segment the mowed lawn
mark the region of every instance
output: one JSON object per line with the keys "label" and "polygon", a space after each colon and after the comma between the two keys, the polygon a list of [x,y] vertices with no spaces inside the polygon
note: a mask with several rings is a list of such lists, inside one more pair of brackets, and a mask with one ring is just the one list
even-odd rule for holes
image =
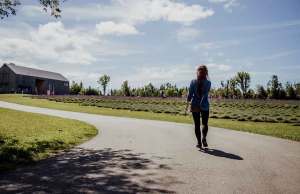
{"label": "mowed lawn", "polygon": [[97,129],[93,126],[80,121],[56,117],[18,111],[0,108],[0,170],[14,168],[16,165],[28,163],[44,159],[52,154],[64,149],[67,149],[73,146],[81,143],[89,139],[97,134]]}
{"label": "mowed lawn", "polygon": [[[32,106],[63,110],[96,114],[135,118],[155,120],[172,121],[170,122],[188,123],[192,124],[193,123],[191,115],[186,116],[177,114],[178,115],[173,114],[159,113],[140,111],[125,110],[91,106],[83,106],[77,103],[68,103],[51,101],[44,99],[33,99],[29,97],[25,97],[21,95],[16,95],[12,94],[6,95],[2,94],[4,95],[0,95],[0,100],[15,103]],[[266,135],[288,139],[298,141],[300,141],[300,126],[296,124],[292,123],[280,123],[264,122],[242,121],[227,119],[214,118],[210,118],[209,123],[210,126],[242,131]]]}

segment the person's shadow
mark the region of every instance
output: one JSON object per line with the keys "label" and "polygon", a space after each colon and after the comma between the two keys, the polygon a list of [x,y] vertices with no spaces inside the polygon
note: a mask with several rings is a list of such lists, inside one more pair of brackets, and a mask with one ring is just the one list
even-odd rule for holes
{"label": "person's shadow", "polygon": [[203,149],[198,150],[204,153],[219,157],[222,157],[235,160],[243,160],[243,158],[237,155],[230,153],[225,152],[221,150],[215,149],[205,148],[201,148]]}

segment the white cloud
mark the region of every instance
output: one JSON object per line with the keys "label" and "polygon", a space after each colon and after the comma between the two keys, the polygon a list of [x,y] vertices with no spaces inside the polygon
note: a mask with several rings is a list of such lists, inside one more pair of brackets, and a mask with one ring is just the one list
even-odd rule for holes
{"label": "white cloud", "polygon": [[222,52],[218,52],[217,55],[219,57],[223,57],[224,55],[224,53]]}
{"label": "white cloud", "polygon": [[117,23],[110,21],[106,21],[108,22],[101,22],[97,24],[96,25],[96,29],[98,34],[101,35],[116,35],[120,36],[123,35],[135,35],[139,33],[135,27],[129,24],[123,23]]}
{"label": "white cloud", "polygon": [[183,41],[194,40],[195,38],[199,37],[200,33],[200,31],[196,29],[189,27],[185,27],[180,29],[176,32],[177,38],[179,41]]}
{"label": "white cloud", "polygon": [[214,10],[205,8],[198,4],[188,5],[182,2],[177,2],[173,0],[112,0],[110,4],[106,5],[100,4],[89,4],[85,6],[75,7],[74,6],[65,8],[63,14],[64,18],[74,19],[74,15],[78,20],[105,19],[109,19],[118,22],[135,24],[139,24],[151,21],[156,21],[163,20],[171,22],[175,22],[180,23],[185,25],[189,25],[200,19],[204,19],[214,14]]}
{"label": "white cloud", "polygon": [[175,83],[182,82],[187,82],[194,78],[196,74],[193,66],[185,64],[176,64],[172,65],[168,64],[163,64],[159,65],[157,64],[153,65],[142,65],[135,69],[134,72],[127,76],[121,78],[120,82],[124,80],[128,80],[131,85],[135,87],[138,86],[142,86],[146,83],[150,83],[158,85],[159,84],[169,82]]}
{"label": "white cloud", "polygon": [[20,14],[26,15],[28,17],[39,17],[43,16],[43,11],[45,14],[45,11],[43,10],[41,6],[37,5],[25,5],[21,7],[20,10]]}
{"label": "white cloud", "polygon": [[[153,84],[158,86],[159,84],[168,82],[175,83],[181,83],[188,84],[191,80],[196,78],[196,74],[195,65],[181,64],[173,64],[175,65],[167,64],[154,64],[150,65],[142,65],[135,69],[133,73],[129,75],[119,78],[121,80],[116,80],[116,77],[114,80],[121,84],[122,80],[128,80],[130,85],[134,87],[141,86],[150,82]],[[230,65],[224,64],[212,63],[208,63],[207,66],[209,71],[209,75],[211,79],[214,83],[218,83],[218,81],[223,80],[234,75],[235,72],[231,72],[232,68]]]}
{"label": "white cloud", "polygon": [[[20,21],[29,21],[28,28],[22,30],[21,26],[16,25],[8,30],[5,28],[0,29],[0,34],[4,34],[0,46],[0,58],[2,62],[14,62],[18,65],[28,66],[52,71],[56,71],[66,75],[69,79],[78,81],[83,80],[89,83],[93,82],[106,66],[117,67],[123,70],[131,64],[136,65],[137,62],[132,58],[125,58],[125,56],[143,53],[141,49],[133,49],[133,44],[126,40],[113,37],[106,37],[109,35],[121,36],[126,35],[135,35],[140,34],[139,27],[149,22],[155,22],[159,21],[168,22],[179,24],[180,28],[177,32],[178,39],[185,40],[192,40],[200,35],[199,31],[189,26],[200,20],[208,18],[214,14],[213,10],[194,3],[189,3],[179,0],[112,0],[95,4],[88,3],[80,4],[64,4],[61,21],[57,21],[42,10],[39,6],[31,5],[23,5],[20,9],[19,13],[16,17],[25,19]],[[127,75],[129,80],[135,81],[135,83],[144,83],[150,81],[159,83],[167,81],[173,81],[190,80],[195,75],[194,68],[187,65],[171,65],[163,66],[158,65],[154,66],[143,66],[130,72],[126,69],[123,76],[115,76],[114,83],[119,79],[125,80]],[[118,60],[115,60],[113,56],[123,57],[125,68],[120,65]],[[108,70],[112,77],[115,75],[114,70]],[[43,24],[36,27],[35,24]],[[100,62],[107,60],[107,63]]]}
{"label": "white cloud", "polygon": [[[99,71],[99,73],[97,72],[82,72],[75,71],[71,72],[66,72],[65,75],[67,77],[71,80],[75,80],[79,82],[80,81],[84,81],[84,83],[96,83],[96,82],[99,78],[101,74]],[[85,87],[89,85],[84,85]]]}
{"label": "white cloud", "polygon": [[194,50],[198,50],[202,49],[209,50],[225,48],[231,46],[236,46],[240,44],[240,41],[236,40],[225,40],[223,41],[206,42],[203,42],[199,43],[193,46]]}
{"label": "white cloud", "polygon": [[300,20],[290,20],[286,21],[277,23],[264,24],[260,25],[252,25],[244,26],[234,27],[230,29],[232,30],[243,30],[250,31],[269,30],[273,30],[285,28],[291,27],[298,26],[300,25]]}
{"label": "white cloud", "polygon": [[38,29],[33,29],[26,31],[21,35],[17,34],[13,37],[4,38],[1,40],[0,51],[0,55],[19,57],[23,59],[29,58],[34,59],[40,59],[54,63],[75,64],[79,65],[90,64],[96,61],[96,56],[109,56],[114,55],[125,56],[133,53],[132,50],[124,45],[119,45],[99,38],[96,33],[96,30],[82,32],[75,29],[67,29],[60,20],[59,22],[50,22],[44,25],[39,25]]}
{"label": "white cloud", "polygon": [[224,9],[227,11],[232,12],[233,7],[235,7],[239,5],[240,4],[236,1],[238,0],[208,0],[209,2],[217,4],[223,4]]}
{"label": "white cloud", "polygon": [[207,63],[207,67],[213,70],[216,70],[225,72],[231,70],[231,66],[224,64],[209,63],[208,65]]}
{"label": "white cloud", "polygon": [[7,54],[25,60],[35,59],[35,62],[46,61],[58,64],[90,64],[95,61],[95,57],[92,56],[84,47],[91,44],[97,40],[93,38],[75,31],[66,29],[61,22],[51,22],[44,25],[40,25],[38,28],[28,32],[29,37],[24,39],[23,37],[9,38],[4,39],[1,50],[5,50]]}
{"label": "white cloud", "polygon": [[[50,22],[46,24],[37,26],[37,28],[31,27],[25,30],[16,28],[15,26],[14,31],[18,31],[23,33],[13,33],[13,35],[5,36],[1,39],[0,50],[0,58],[2,63],[7,62],[13,62],[19,65],[38,68],[53,71],[57,71],[67,75],[68,79],[73,79],[73,77],[80,80],[86,80],[86,77],[71,76],[73,72],[85,71],[90,72],[87,68],[92,65],[111,58],[111,56],[124,56],[141,53],[143,51],[132,49],[131,46],[106,40],[98,36],[95,29],[86,31],[82,31],[71,28],[66,28],[63,23],[59,21],[60,22]],[[7,30],[4,28],[0,28],[0,34],[6,34]],[[103,69],[102,67],[98,67],[95,69]]]}
{"label": "white cloud", "polygon": [[299,55],[300,51],[300,49],[293,49],[291,50],[283,50],[279,52],[274,53],[270,53],[267,55],[262,56],[258,57],[254,57],[246,58],[243,59],[248,63],[252,63],[255,62],[271,60],[278,60],[280,58],[289,57],[287,56],[295,55]]}

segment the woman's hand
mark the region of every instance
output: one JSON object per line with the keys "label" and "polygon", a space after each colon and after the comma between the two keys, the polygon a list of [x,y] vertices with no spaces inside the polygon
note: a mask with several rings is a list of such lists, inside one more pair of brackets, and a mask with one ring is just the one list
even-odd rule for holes
{"label": "woman's hand", "polygon": [[187,115],[187,112],[190,105],[190,102],[187,101],[185,111],[185,115]]}

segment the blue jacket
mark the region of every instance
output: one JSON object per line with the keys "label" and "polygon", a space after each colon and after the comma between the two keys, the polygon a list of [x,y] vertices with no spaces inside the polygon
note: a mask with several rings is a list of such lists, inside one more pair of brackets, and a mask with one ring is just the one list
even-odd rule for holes
{"label": "blue jacket", "polygon": [[187,101],[191,101],[191,106],[201,107],[200,108],[201,110],[208,111],[209,109],[209,105],[208,94],[210,90],[211,86],[211,82],[210,81],[206,79],[200,81],[203,81],[203,90],[201,96],[199,96],[197,95],[198,85],[198,81],[195,79],[191,81],[188,94]]}

